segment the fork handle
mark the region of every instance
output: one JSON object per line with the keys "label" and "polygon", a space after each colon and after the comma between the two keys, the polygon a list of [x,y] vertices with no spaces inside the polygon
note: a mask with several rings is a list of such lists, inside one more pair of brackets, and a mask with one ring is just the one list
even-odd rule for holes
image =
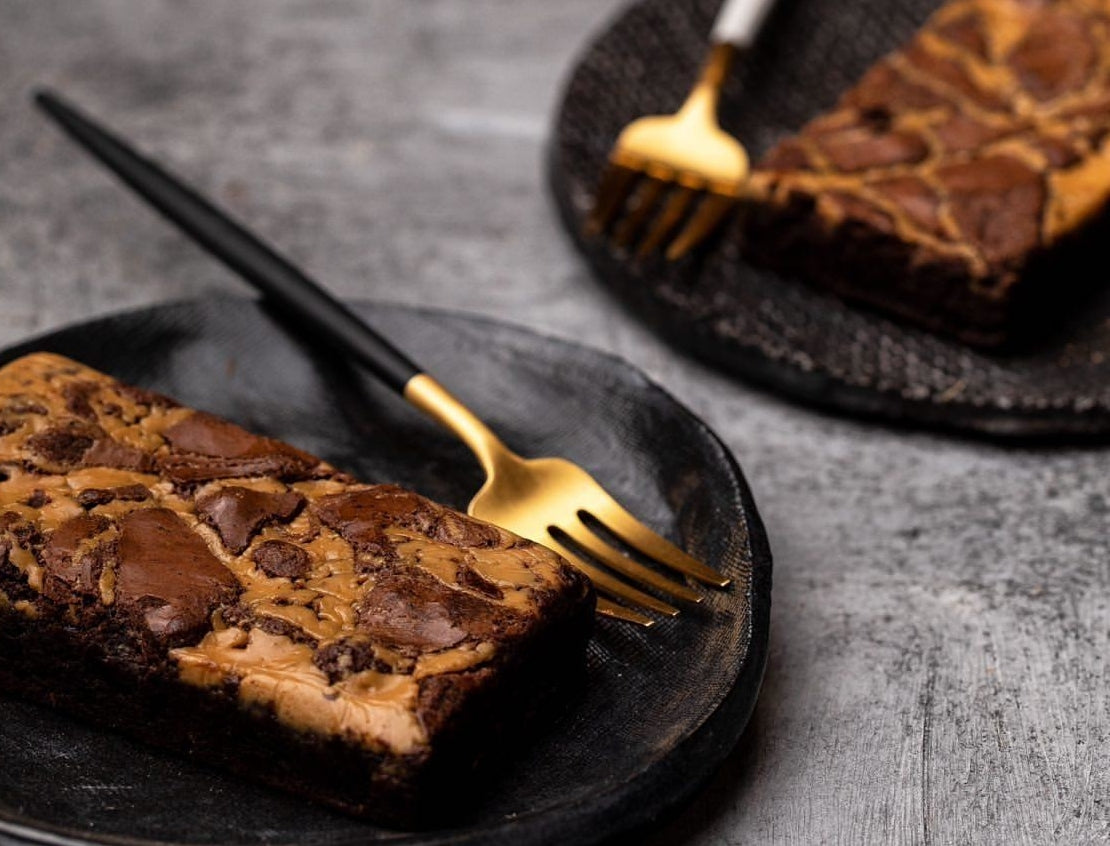
{"label": "fork handle", "polygon": [[751,47],[775,0],[725,0],[715,21],[711,35],[711,39],[714,44],[727,44],[742,50]]}
{"label": "fork handle", "polygon": [[415,363],[299,269],[209,201],[103,127],[98,125],[51,92],[38,92],[35,102],[87,151],[104,164],[162,214],[266,296],[268,300],[322,342],[354,358],[402,396],[407,385],[423,371]]}

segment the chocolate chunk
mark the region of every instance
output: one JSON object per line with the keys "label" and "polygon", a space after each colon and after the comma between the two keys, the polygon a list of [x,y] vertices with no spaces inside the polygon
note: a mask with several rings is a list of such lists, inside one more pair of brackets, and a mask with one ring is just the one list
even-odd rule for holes
{"label": "chocolate chunk", "polygon": [[61,392],[66,402],[66,409],[71,413],[79,417],[90,420],[96,420],[96,413],[91,404],[90,397],[98,391],[98,386],[92,382],[82,381],[68,383],[64,385]]}
{"label": "chocolate chunk", "polygon": [[338,533],[352,546],[365,570],[369,568],[396,560],[396,549],[384,531],[384,527],[391,523],[397,524],[394,517],[374,513],[373,498],[359,496],[363,491],[347,495],[342,494],[320,499],[314,506],[314,512],[324,524]]}
{"label": "chocolate chunk", "polygon": [[282,442],[256,435],[226,420],[204,412],[196,412],[187,418],[168,429],[165,436],[174,451],[223,458],[255,458],[276,455],[288,456],[315,465],[316,459]]}
{"label": "chocolate chunk", "polygon": [[463,548],[486,548],[498,546],[503,540],[501,532],[494,526],[437,505],[418,495],[393,486],[381,485],[366,489],[323,497],[315,503],[314,511],[324,524],[336,531],[358,550],[375,550],[381,542],[383,529],[390,526],[409,529],[444,543]]}
{"label": "chocolate chunk", "polygon": [[82,514],[61,524],[48,538],[39,555],[40,560],[45,569],[44,593],[54,601],[66,602],[80,596],[97,596],[99,581],[104,567],[115,555],[115,538],[107,538],[101,543],[92,547],[88,542],[97,536],[106,533],[113,525],[106,517]]}
{"label": "chocolate chunk", "polygon": [[289,522],[304,504],[304,497],[294,492],[268,493],[236,486],[226,487],[198,498],[196,505],[198,514],[217,530],[226,547],[235,554],[243,553],[252,538],[263,525],[276,521]]}
{"label": "chocolate chunk", "polygon": [[829,205],[836,207],[842,217],[850,221],[864,223],[883,233],[892,233],[895,229],[894,221],[886,211],[866,199],[847,192],[839,191],[830,191],[825,195]]}
{"label": "chocolate chunk", "polygon": [[50,496],[42,489],[34,489],[30,495],[24,501],[26,505],[32,508],[40,508],[52,501]]}
{"label": "chocolate chunk", "polygon": [[224,479],[272,476],[285,481],[294,481],[309,477],[302,465],[288,461],[276,456],[251,459],[221,459],[204,456],[179,456],[171,455],[161,458],[160,466],[165,475],[176,484],[185,486]]}
{"label": "chocolate chunk", "polygon": [[502,544],[504,537],[499,529],[492,525],[452,510],[441,508],[430,536],[438,541],[462,548],[493,548]]}
{"label": "chocolate chunk", "polygon": [[114,493],[108,489],[89,488],[82,491],[77,495],[76,500],[83,508],[88,509],[111,502],[115,497]]}
{"label": "chocolate chunk", "polygon": [[10,400],[3,410],[17,415],[35,414],[33,415],[46,415],[50,412],[46,407],[36,401],[24,398],[17,397]]}
{"label": "chocolate chunk", "polygon": [[166,430],[165,436],[173,452],[162,460],[162,468],[175,483],[188,484],[225,478],[271,475],[288,481],[309,478],[319,462],[313,457],[279,441],[255,435],[225,420],[203,412],[197,412]]}
{"label": "chocolate chunk", "polygon": [[845,106],[856,108],[862,112],[882,110],[895,115],[911,111],[930,109],[944,104],[944,98],[924,86],[905,79],[892,65],[885,61],[875,66],[864,75],[857,87],[846,93],[840,103]]}
{"label": "chocolate chunk", "polygon": [[520,619],[517,614],[484,599],[448,586],[429,574],[413,570],[382,573],[377,579],[372,590],[355,605],[359,629],[374,639],[392,647],[411,648],[425,652],[438,650],[454,646],[469,638],[480,640],[501,637],[519,625]]}
{"label": "chocolate chunk", "polygon": [[168,508],[134,510],[120,519],[119,564],[115,590],[117,604],[137,616],[156,639],[166,645],[175,646],[196,641],[209,626],[211,613],[221,604],[233,602],[241,589],[237,579],[210,551],[202,538],[188,527],[181,517]]}
{"label": "chocolate chunk", "polygon": [[951,213],[964,236],[978,246],[989,261],[1003,261],[1025,255],[1040,242],[1040,223],[1046,196],[1045,186],[1040,175],[1023,162],[1007,156],[992,156],[965,163],[952,164],[939,169],[936,174],[947,192]]}
{"label": "chocolate chunk", "polygon": [[236,627],[246,629],[251,628],[253,617],[253,612],[249,606],[239,603],[224,606],[218,613],[218,616],[225,627]]}
{"label": "chocolate chunk", "polygon": [[833,165],[843,172],[853,172],[871,168],[887,167],[895,165],[916,163],[925,159],[929,152],[928,147],[918,135],[903,131],[893,131],[877,134],[867,127],[850,126],[830,133],[820,135],[817,140],[818,146]]}
{"label": "chocolate chunk", "polygon": [[250,606],[239,603],[225,608],[219,613],[224,624],[246,630],[256,628],[269,634],[287,637],[297,643],[305,643],[315,647],[317,639],[298,626],[286,620],[264,614],[258,614]]}
{"label": "chocolate chunk", "polygon": [[429,590],[426,584],[417,579],[406,579],[399,576],[376,585],[357,607],[359,627],[373,638],[394,647],[412,647],[422,651],[434,651],[454,646],[466,639],[467,631],[454,620],[446,602],[449,601],[442,591]]}
{"label": "chocolate chunk", "polygon": [[26,444],[31,451],[41,459],[41,467],[49,472],[66,472],[80,465],[84,456],[98,439],[105,435],[98,426],[82,421],[73,420],[35,434],[28,438]]}
{"label": "chocolate chunk", "polygon": [[144,501],[150,497],[150,490],[141,484],[124,486],[108,489],[89,488],[82,491],[76,497],[78,504],[87,509],[112,502],[116,500],[129,501]]}
{"label": "chocolate chunk", "polygon": [[871,188],[896,204],[913,222],[924,230],[935,236],[942,237],[946,234],[939,215],[940,199],[933,188],[926,181],[914,176],[906,176],[877,181],[871,184]]}
{"label": "chocolate chunk", "polygon": [[34,603],[40,598],[39,592],[29,586],[23,573],[11,562],[10,557],[13,542],[9,539],[0,538],[0,582],[3,586],[3,593],[7,595],[7,600],[13,602],[24,600]]}
{"label": "chocolate chunk", "polygon": [[132,502],[144,501],[150,498],[150,490],[141,483],[117,487],[112,489],[115,499],[123,501],[134,501]]}
{"label": "chocolate chunk", "polygon": [[311,562],[309,554],[303,549],[291,543],[278,540],[269,540],[258,545],[252,553],[251,557],[257,568],[268,576],[294,579],[303,577],[309,573]]}
{"label": "chocolate chunk", "polygon": [[970,12],[947,22],[937,28],[937,32],[947,40],[967,50],[971,53],[981,58],[986,58],[988,51],[988,43],[984,30],[984,22],[981,16],[976,12]]}
{"label": "chocolate chunk", "polygon": [[1066,92],[1076,90],[1084,86],[1093,73],[1097,58],[1095,47],[1088,30],[1091,23],[1076,15],[1063,10],[1045,9],[1039,13],[1035,22],[1011,53],[1008,62],[1017,74],[1023,87],[1038,100],[1049,100]]}
{"label": "chocolate chunk", "polygon": [[985,109],[995,111],[1005,111],[1008,105],[1007,101],[994,92],[980,85],[977,79],[959,59],[951,58],[932,52],[920,41],[912,41],[903,51],[903,56],[919,73],[943,84],[958,95]]}
{"label": "chocolate chunk", "polygon": [[351,524],[339,532],[341,536],[350,543],[355,553],[360,572],[372,572],[382,566],[396,562],[397,558],[396,548],[385,532],[383,526]]}
{"label": "chocolate chunk", "polygon": [[272,635],[286,637],[296,643],[305,643],[314,647],[317,642],[316,638],[292,622],[279,618],[256,614],[253,618],[252,626]]}
{"label": "chocolate chunk", "polygon": [[469,563],[465,563],[457,570],[457,579],[459,584],[470,589],[496,600],[503,600],[504,594],[500,587],[477,571]]}
{"label": "chocolate chunk", "polygon": [[1014,130],[1013,125],[1004,128],[987,125],[963,113],[956,113],[933,128],[933,132],[940,141],[947,153],[962,152],[977,149],[990,142],[1000,139]]}
{"label": "chocolate chunk", "polygon": [[197,412],[168,429],[165,434],[166,439],[175,451],[224,458],[234,458],[264,454],[263,439],[225,420],[204,412]]}
{"label": "chocolate chunk", "polygon": [[313,664],[327,675],[330,684],[335,684],[350,675],[368,670],[372,670],[382,673],[392,673],[396,670],[410,672],[414,664],[411,658],[402,660],[402,666],[396,668],[390,663],[379,656],[372,641],[366,637],[357,635],[344,637],[320,647],[313,655]]}
{"label": "chocolate chunk", "polygon": [[155,469],[155,462],[150,455],[135,447],[123,444],[108,437],[104,437],[96,441],[84,456],[83,465],[87,467],[99,466],[148,473]]}
{"label": "chocolate chunk", "polygon": [[117,383],[114,387],[117,393],[138,405],[150,407],[176,408],[180,405],[175,400],[153,391],[129,385]]}
{"label": "chocolate chunk", "polygon": [[41,534],[35,525],[17,512],[7,511],[0,515],[0,532],[5,532],[11,535],[16,541],[18,545],[26,549],[30,549],[41,544],[42,540]]}

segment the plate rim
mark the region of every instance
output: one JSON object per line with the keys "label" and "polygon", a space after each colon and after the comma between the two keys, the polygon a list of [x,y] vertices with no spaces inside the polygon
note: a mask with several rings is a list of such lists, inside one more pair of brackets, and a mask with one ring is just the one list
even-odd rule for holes
{"label": "plate rim", "polygon": [[[640,368],[616,354],[552,333],[482,314],[374,298],[353,298],[344,301],[358,311],[362,309],[407,312],[427,319],[498,327],[520,337],[536,337],[549,346],[562,346],[599,359],[619,370],[640,389],[654,393],[692,424],[722,460],[737,505],[745,520],[752,565],[749,590],[748,647],[735,678],[712,710],[668,752],[648,762],[625,781],[596,792],[572,804],[527,811],[499,821],[464,828],[423,831],[400,831],[387,842],[425,846],[539,843],[558,833],[562,843],[590,844],[615,835],[632,832],[673,811],[715,772],[742,736],[758,700],[768,656],[773,559],[767,534],[749,485],[732,451],[704,420]],[[0,808],[0,835],[48,846],[196,846],[188,841],[158,840],[106,833],[91,833],[39,821]],[[210,306],[213,302],[247,303],[263,311],[264,301],[257,297],[222,295],[211,297],[183,297],[106,312],[37,332],[30,337],[0,347],[1,360],[50,340],[54,335],[121,319],[133,319],[149,312]],[[661,797],[656,770],[677,759],[685,762],[689,777]],[[353,846],[366,840],[339,836],[332,846]],[[642,802],[644,794],[654,794],[655,803]],[[272,841],[277,846],[289,841]]]}

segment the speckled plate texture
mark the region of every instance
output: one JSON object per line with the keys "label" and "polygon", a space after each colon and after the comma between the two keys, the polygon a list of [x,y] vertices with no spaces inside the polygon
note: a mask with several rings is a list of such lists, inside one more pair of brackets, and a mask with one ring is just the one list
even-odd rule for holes
{"label": "speckled plate texture", "polygon": [[[1110,434],[1110,286],[1058,319],[1053,335],[1020,353],[987,355],[861,309],[800,283],[748,267],[738,252],[736,228],[724,227],[720,237],[699,255],[671,266],[659,259],[639,267],[599,245],[582,243],[579,234],[609,148],[622,127],[639,115],[671,112],[682,102],[705,56],[707,37],[720,0],[645,0],[630,7],[586,51],[570,76],[550,149],[551,184],[565,222],[602,282],[674,344],[741,376],[818,406],[858,415],[1008,439],[1041,440],[1106,439]],[[720,114],[723,125],[741,138],[755,157],[828,106],[878,58],[908,38],[939,4],[934,0],[780,0],[756,47],[734,70],[723,92]]]}
{"label": "speckled plate texture", "polygon": [[[771,565],[767,542],[747,486],[727,449],[699,420],[628,364],[587,349],[479,318],[366,303],[357,310],[450,386],[501,433],[510,446],[527,455],[561,454],[584,465],[646,521],[734,579],[729,591],[706,591],[706,602],[648,631],[602,619],[589,648],[586,683],[561,714],[515,754],[453,830],[417,833],[390,832],[143,747],[16,700],[0,697],[0,833],[42,842],[237,844],[488,843],[494,844],[589,843],[648,823],[690,794],[731,749],[748,719],[760,685],[768,635]],[[482,481],[480,469],[465,448],[379,385],[336,360],[305,350],[251,300],[174,304],[100,319],[50,334],[0,354],[0,364],[32,349],[52,350],[314,452],[366,481],[398,483],[461,509]]]}

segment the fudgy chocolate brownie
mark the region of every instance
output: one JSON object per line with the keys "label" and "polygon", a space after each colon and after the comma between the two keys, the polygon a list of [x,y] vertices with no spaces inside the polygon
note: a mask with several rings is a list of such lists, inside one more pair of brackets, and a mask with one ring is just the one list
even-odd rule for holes
{"label": "fudgy chocolate brownie", "polygon": [[0,368],[0,689],[48,703],[158,745],[169,746],[361,815],[407,825],[438,821],[469,779],[459,780],[501,726],[570,677],[583,658],[595,600],[586,579],[545,548],[394,486],[361,484],[309,454],[153,393],[127,386],[73,361],[51,354],[33,354]]}
{"label": "fudgy chocolate brownie", "polygon": [[1110,179],[1110,4],[1085,0],[953,0],[943,5],[907,45],[877,62],[834,108],[773,148],[758,166],[753,181],[754,201],[746,216],[746,253],[753,259],[975,344],[996,345],[1038,322],[1037,310],[1052,299],[1066,301],[1085,276],[1081,268],[1109,227]]}

